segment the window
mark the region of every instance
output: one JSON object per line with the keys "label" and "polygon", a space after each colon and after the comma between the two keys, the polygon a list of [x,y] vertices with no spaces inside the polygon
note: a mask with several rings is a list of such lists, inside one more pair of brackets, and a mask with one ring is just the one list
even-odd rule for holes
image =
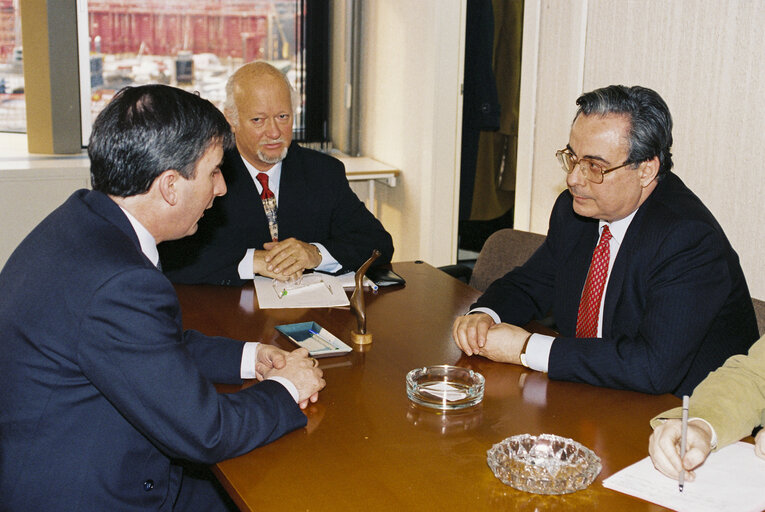
{"label": "window", "polygon": [[18,0],[0,0],[0,131],[26,132],[25,104],[23,91],[24,83],[22,60],[21,27]]}
{"label": "window", "polygon": [[[93,120],[118,90],[128,85],[163,83],[198,92],[221,108],[225,97],[225,84],[229,75],[243,63],[262,58],[284,71],[304,100],[296,113],[295,139],[305,141],[326,141],[328,5],[325,0],[80,0],[78,7],[83,146],[87,142]],[[18,0],[0,0],[1,13],[0,24],[0,50],[12,56],[17,48],[19,62],[1,69],[19,69],[15,79],[6,79],[8,89],[20,83],[21,93],[0,95],[4,104],[14,105],[14,114],[18,119],[16,131],[25,131]],[[0,109],[0,130],[8,130],[12,117]]]}

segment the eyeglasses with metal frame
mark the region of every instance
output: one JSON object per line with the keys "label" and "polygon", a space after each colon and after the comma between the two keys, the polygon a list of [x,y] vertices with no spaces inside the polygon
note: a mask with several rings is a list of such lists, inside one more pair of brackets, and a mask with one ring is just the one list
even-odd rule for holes
{"label": "eyeglasses with metal frame", "polygon": [[556,151],[556,156],[563,170],[569,175],[575,168],[578,164],[581,172],[586,179],[596,184],[601,184],[606,174],[610,173],[633,163],[629,159],[623,163],[617,166],[605,170],[604,166],[588,158],[577,158],[568,147],[561,150]]}

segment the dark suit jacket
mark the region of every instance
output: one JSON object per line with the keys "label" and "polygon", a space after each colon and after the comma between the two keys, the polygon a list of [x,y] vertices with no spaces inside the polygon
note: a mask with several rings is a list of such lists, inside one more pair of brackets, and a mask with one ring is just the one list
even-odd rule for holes
{"label": "dark suit jacket", "polygon": [[[315,151],[302,148],[293,142],[282,164],[278,202],[278,216],[279,238],[283,240],[292,237],[308,243],[321,242],[346,271],[355,271],[370,257],[374,248],[382,252],[375,265],[389,262],[393,253],[392,239],[383,227],[351,190],[346,178],[343,164],[337,159]],[[226,152],[222,169],[228,189],[227,195],[215,199],[213,206],[200,221],[198,233],[181,240],[163,243],[159,247],[163,269],[171,281],[178,283],[243,284],[236,269],[248,248],[262,249],[264,243],[271,241],[266,216],[256,187],[237,150],[233,149]]]}
{"label": "dark suit jacket", "polygon": [[0,510],[171,510],[180,488],[182,471],[174,459],[210,464],[242,454],[306,424],[306,419],[288,392],[278,382],[266,381],[234,394],[217,394],[212,382],[239,383],[242,342],[182,330],[180,308],[172,285],[141,252],[138,239],[122,210],[103,193],[79,190],[43,221],[17,248],[0,274],[0,450]]}
{"label": "dark suit jacket", "polygon": [[505,322],[521,326],[552,311],[560,333],[552,345],[548,369],[550,378],[658,394],[663,393],[688,394],[711,371],[722,365],[730,355],[746,352],[758,336],[751,298],[737,256],[714,217],[676,175],[670,173],[658,185],[633,218],[614,263],[606,292],[601,339],[576,339],[575,334],[578,305],[598,235],[598,221],[574,214],[571,194],[567,190],[560,195],[553,209],[547,239],[524,266],[515,269],[491,285],[473,307],[490,307]]}

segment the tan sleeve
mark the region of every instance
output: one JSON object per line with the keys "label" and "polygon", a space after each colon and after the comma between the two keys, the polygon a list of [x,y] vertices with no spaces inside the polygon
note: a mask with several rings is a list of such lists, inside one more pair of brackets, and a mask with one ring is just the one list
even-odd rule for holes
{"label": "tan sleeve", "polygon": [[[695,389],[690,399],[689,416],[706,419],[715,430],[718,440],[718,449],[750,435],[754,427],[762,424],[765,417],[765,335],[750,348],[748,355],[736,355],[729,358],[723,366],[708,375]],[[681,408],[675,408],[659,415],[651,420],[651,425],[654,429],[662,420],[681,417]]]}

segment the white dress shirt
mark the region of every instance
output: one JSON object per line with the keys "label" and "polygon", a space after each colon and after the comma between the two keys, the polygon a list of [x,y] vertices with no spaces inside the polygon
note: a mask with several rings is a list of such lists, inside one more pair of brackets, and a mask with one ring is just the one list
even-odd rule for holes
{"label": "white dress shirt", "polygon": [[[637,211],[637,209],[625,218],[609,223],[603,220],[599,221],[599,238],[604,228],[607,224],[612,235],[609,244],[609,259],[608,270],[599,312],[597,332],[598,337],[602,337],[603,311],[612,267],[628,228]],[[525,353],[525,360],[528,367],[538,371],[547,372],[549,365],[549,355],[555,337],[541,334],[532,334],[527,345]],[[491,316],[495,323],[500,323],[500,318],[491,308],[478,307],[469,312],[482,312]]]}
{"label": "white dress shirt", "polygon": [[[245,159],[241,157],[243,162],[249,173],[258,191],[258,195],[262,193],[263,188],[259,181],[256,179],[256,175],[261,172],[265,172],[268,176],[268,183],[269,189],[273,192],[277,207],[279,200],[279,188],[282,165],[281,161],[275,164],[267,171],[260,171],[257,169]],[[315,242],[310,243],[319,249],[321,257],[321,263],[314,269],[316,270],[331,273],[341,270],[342,266],[321,243]],[[262,248],[249,248],[238,266],[238,272],[241,279],[254,279],[253,264],[254,250]],[[278,221],[278,212],[277,214],[277,223]]]}
{"label": "white dress shirt", "polygon": [[[138,237],[142,252],[154,266],[158,266],[159,260],[159,256],[155,240],[153,236],[139,221],[126,210],[120,206],[121,209],[125,214]],[[256,373],[255,368],[258,350],[260,343],[256,342],[245,342],[243,349],[240,367],[240,377],[243,379],[249,379],[256,378]],[[299,398],[299,394],[297,388],[290,380],[283,377],[273,376],[266,380],[274,380],[283,385],[297,402]]]}

